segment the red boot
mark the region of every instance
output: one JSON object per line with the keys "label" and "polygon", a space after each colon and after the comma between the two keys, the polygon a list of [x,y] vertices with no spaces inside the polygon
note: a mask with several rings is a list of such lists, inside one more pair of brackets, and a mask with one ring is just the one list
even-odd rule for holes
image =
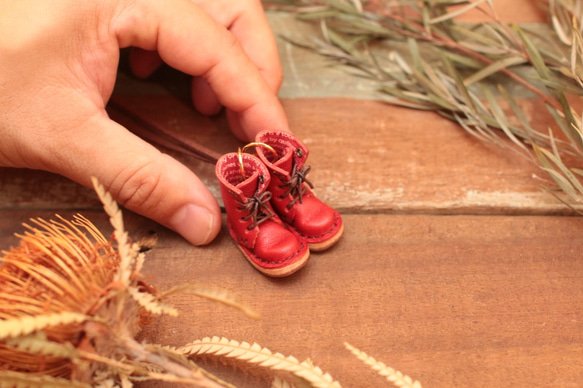
{"label": "red boot", "polygon": [[296,138],[291,133],[278,131],[263,131],[257,135],[255,142],[269,145],[277,152],[277,156],[265,147],[257,147],[257,153],[262,162],[266,165],[271,175],[271,182],[268,189],[272,192],[271,203],[281,220],[296,230],[308,244],[311,250],[320,251],[327,249],[339,240],[343,232],[343,223],[340,214],[317,198],[311,190],[313,185],[305,178],[311,168],[305,164],[309,152],[307,148]]}
{"label": "red boot", "polygon": [[[220,188],[227,216],[227,222],[229,233],[248,261],[259,271],[269,276],[280,277],[289,275],[300,269],[306,263],[309,256],[308,246],[294,233],[287,229],[275,213],[270,205],[271,193],[267,191],[270,181],[270,173],[257,157],[249,154],[230,153],[221,157],[216,164],[216,175],[220,183]],[[244,169],[244,178],[242,168]]]}

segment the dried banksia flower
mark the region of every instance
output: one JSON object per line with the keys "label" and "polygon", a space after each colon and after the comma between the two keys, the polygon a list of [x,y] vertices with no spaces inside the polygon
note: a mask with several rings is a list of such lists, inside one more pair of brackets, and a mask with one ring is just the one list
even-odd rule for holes
{"label": "dried banksia flower", "polygon": [[[119,257],[113,247],[95,227],[84,217],[77,215],[72,222],[59,217],[59,221],[48,222],[41,219],[32,220],[34,226],[26,225],[28,231],[19,236],[21,245],[2,254],[0,270],[0,320],[22,323],[15,326],[12,333],[2,332],[3,341],[0,345],[0,364],[4,370],[34,373],[42,372],[53,377],[70,377],[74,367],[70,359],[53,354],[39,355],[22,347],[15,339],[18,335],[30,332],[36,326],[46,326],[42,331],[45,340],[60,344],[68,344],[74,347],[90,347],[83,316],[104,320],[115,318],[107,316],[108,289],[111,285],[115,271],[119,264]],[[133,334],[137,332],[137,319],[127,321],[127,330]],[[50,316],[54,324],[43,323]],[[137,305],[131,306],[135,311]]]}
{"label": "dried banksia flower", "polygon": [[32,220],[25,233],[17,236],[20,240],[20,245],[2,253],[0,268],[0,387],[73,386],[131,386],[131,379],[153,379],[186,382],[203,387],[221,386],[205,375],[186,358],[178,355],[166,355],[162,348],[138,343],[134,339],[147,315],[177,314],[175,309],[162,303],[154,288],[145,284],[140,273],[144,258],[137,245],[129,242],[118,206],[100,184],[94,181],[94,185],[114,228],[113,241],[106,239],[89,220],[78,214],[70,222],[59,216],[57,221]]}

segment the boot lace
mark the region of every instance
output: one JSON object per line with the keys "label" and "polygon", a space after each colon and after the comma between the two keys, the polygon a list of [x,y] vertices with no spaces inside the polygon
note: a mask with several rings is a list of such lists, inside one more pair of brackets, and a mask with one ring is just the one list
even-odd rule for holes
{"label": "boot lace", "polygon": [[245,221],[252,220],[252,224],[247,227],[248,230],[252,230],[258,225],[266,221],[275,215],[268,205],[272,195],[268,190],[260,194],[256,193],[253,197],[247,198],[246,202],[238,202],[240,206],[239,210],[250,213],[248,215],[240,218]]}
{"label": "boot lace", "polygon": [[283,198],[291,194],[293,198],[287,206],[288,211],[298,200],[300,203],[304,203],[302,197],[305,193],[307,189],[302,183],[306,183],[310,188],[314,187],[312,183],[306,178],[307,174],[311,171],[311,165],[304,166],[298,170],[297,166],[298,165],[294,163],[291,174],[290,175],[290,179],[279,187],[288,189],[280,197]]}

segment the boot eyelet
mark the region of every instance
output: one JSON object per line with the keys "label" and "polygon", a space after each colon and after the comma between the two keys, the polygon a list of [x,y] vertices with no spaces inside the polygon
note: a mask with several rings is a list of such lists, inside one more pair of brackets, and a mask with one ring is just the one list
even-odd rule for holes
{"label": "boot eyelet", "polygon": [[265,180],[263,175],[259,175],[258,179],[261,184],[263,184]]}
{"label": "boot eyelet", "polygon": [[299,158],[303,157],[304,154],[302,149],[301,148],[297,148],[296,150],[296,154]]}

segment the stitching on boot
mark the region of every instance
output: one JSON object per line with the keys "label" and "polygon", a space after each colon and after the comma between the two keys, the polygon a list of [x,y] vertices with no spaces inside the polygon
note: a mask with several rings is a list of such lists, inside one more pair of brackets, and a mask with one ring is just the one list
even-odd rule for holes
{"label": "stitching on boot", "polygon": [[338,212],[334,211],[334,221],[335,219],[333,226],[328,230],[319,235],[315,236],[308,236],[302,233],[293,226],[294,223],[290,221],[288,224],[291,228],[292,226],[296,232],[302,237],[307,240],[314,239],[318,239],[323,237],[330,233],[335,229],[336,229],[339,224],[339,221],[341,218]]}
{"label": "stitching on boot", "polygon": [[300,244],[298,250],[291,254],[287,257],[280,261],[275,262],[271,261],[266,261],[258,257],[253,253],[255,252],[251,252],[252,256],[262,263],[271,264],[279,264],[284,263],[289,260],[295,256],[301,251],[302,251],[305,245],[303,241],[300,241]]}
{"label": "stitching on boot", "polygon": [[[272,261],[267,261],[262,259],[255,255],[255,254],[252,250],[252,248],[248,246],[248,240],[246,239],[237,237],[232,239],[239,245],[242,246],[248,250],[250,255],[259,262],[267,264],[280,264],[284,263],[289,260],[295,256],[304,249],[305,245],[304,241],[299,241],[300,243],[299,248],[294,252],[287,257],[278,262]],[[231,228],[232,227],[228,226],[230,232]],[[245,242],[242,245],[241,242]]]}

